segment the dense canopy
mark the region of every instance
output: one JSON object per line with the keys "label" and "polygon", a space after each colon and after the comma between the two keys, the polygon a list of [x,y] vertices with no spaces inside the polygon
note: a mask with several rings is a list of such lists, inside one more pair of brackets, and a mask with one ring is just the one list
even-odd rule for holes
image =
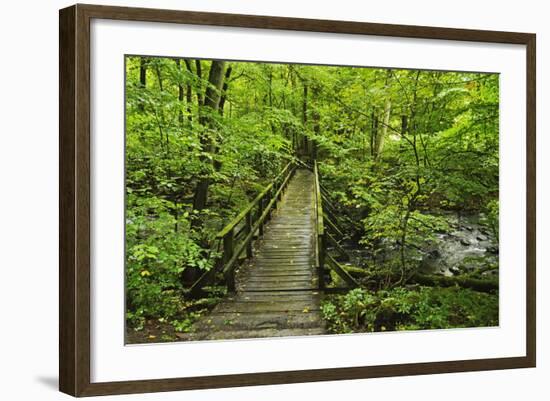
{"label": "dense canopy", "polygon": [[[219,61],[131,56],[126,58],[126,165],[127,325],[134,331],[160,322],[165,339],[150,331],[153,340],[174,340],[173,333],[188,331],[197,318],[215,304],[226,289],[213,287],[209,296],[198,300],[187,297],[185,292],[202,271],[212,268],[219,251],[215,244],[215,234],[268,184],[290,160],[317,161],[322,181],[335,205],[347,235],[344,245],[354,256],[349,267],[364,285],[348,294],[329,296],[322,307],[331,331],[338,332],[417,328],[435,328],[494,325],[498,323],[498,295],[467,283],[489,281],[498,274],[499,102],[499,74]],[[468,248],[465,228],[478,231],[476,243],[490,243],[487,252],[462,259],[447,268],[446,273],[427,271],[430,257],[440,258],[442,243],[453,235]],[[417,281],[420,273],[454,280],[450,288],[438,279],[430,284]]]}

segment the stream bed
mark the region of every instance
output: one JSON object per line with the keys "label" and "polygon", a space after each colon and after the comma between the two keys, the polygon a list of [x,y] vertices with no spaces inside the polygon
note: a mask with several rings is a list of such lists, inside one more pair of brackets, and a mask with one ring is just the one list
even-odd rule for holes
{"label": "stream bed", "polygon": [[[450,227],[449,231],[436,233],[434,239],[427,239],[426,244],[419,249],[419,253],[415,258],[419,266],[419,272],[423,274],[434,274],[448,276],[454,276],[471,273],[483,268],[481,276],[498,276],[498,241],[488,227],[483,224],[483,214],[460,214],[448,212],[450,213],[437,213],[439,217],[445,217]],[[364,264],[367,259],[372,261],[374,257],[366,251],[358,249],[353,249],[349,251],[352,258],[351,264],[356,265]],[[399,258],[399,250],[394,246],[376,256],[376,262],[386,262],[393,258]]]}
{"label": "stream bed", "polygon": [[[449,232],[435,234],[436,240],[423,249],[423,255],[420,266],[420,273],[439,274],[450,276],[471,273],[478,269],[490,266],[498,266],[498,243],[489,229],[481,223],[482,215],[467,215],[447,214],[446,217],[451,228]],[[483,271],[482,275],[498,275],[498,268]]]}

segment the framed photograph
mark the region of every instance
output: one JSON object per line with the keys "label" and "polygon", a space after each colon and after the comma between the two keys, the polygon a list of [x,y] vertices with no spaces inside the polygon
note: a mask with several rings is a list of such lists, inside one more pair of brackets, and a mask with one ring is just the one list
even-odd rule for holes
{"label": "framed photograph", "polygon": [[74,396],[85,396],[534,367],[536,362],[535,273],[535,34],[86,5],[75,5],[60,10],[60,390]]}

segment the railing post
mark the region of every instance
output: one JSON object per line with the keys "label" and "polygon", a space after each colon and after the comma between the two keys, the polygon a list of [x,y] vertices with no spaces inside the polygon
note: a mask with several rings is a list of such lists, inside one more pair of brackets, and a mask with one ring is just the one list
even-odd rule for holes
{"label": "railing post", "polygon": [[[269,192],[269,196],[270,202],[273,198],[274,199],[276,192],[276,181],[274,180],[272,184],[272,186]],[[270,210],[278,208],[277,207],[277,202],[275,202]]]}
{"label": "railing post", "polygon": [[323,291],[326,287],[325,278],[325,242],[324,229],[323,212],[322,199],[320,191],[320,186],[318,169],[316,161],[314,159],[313,165],[313,169],[315,180],[315,214],[316,222],[317,244],[317,254],[319,289]]}
{"label": "railing post", "polygon": [[[223,255],[224,265],[227,265],[233,256],[234,246],[234,229],[232,228],[223,238]],[[235,284],[234,269],[230,269],[226,277],[227,284],[229,291],[235,291]]]}
{"label": "railing post", "polygon": [[[258,205],[258,215],[257,219],[260,220],[262,215],[263,215],[264,209],[264,197],[262,197],[259,202]],[[264,222],[262,221],[260,221],[259,228],[259,235],[260,237],[263,236],[264,232]]]}
{"label": "railing post", "polygon": [[[246,215],[246,231],[248,235],[251,234],[252,230],[252,210],[250,210]],[[246,252],[247,258],[251,258],[252,256],[252,243],[253,235],[252,235],[246,246]]]}
{"label": "railing post", "polygon": [[318,271],[319,283],[319,288],[320,290],[324,290],[326,286],[325,279],[325,256],[324,241],[323,234],[319,234],[318,237],[318,243],[319,249],[318,247],[319,256],[318,254],[319,259],[318,263],[319,263]]}

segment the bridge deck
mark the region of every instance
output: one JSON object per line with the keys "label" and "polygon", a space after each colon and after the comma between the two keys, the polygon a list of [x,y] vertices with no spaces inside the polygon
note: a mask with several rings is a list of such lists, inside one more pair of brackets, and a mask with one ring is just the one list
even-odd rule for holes
{"label": "bridge deck", "polygon": [[289,184],[288,188],[270,222],[266,225],[263,238],[255,244],[254,256],[245,263],[239,270],[236,277],[237,291],[229,295],[217,305],[211,313],[197,322],[189,339],[201,340],[286,336],[295,336],[324,333],[324,325],[320,310],[320,294],[317,290],[318,286],[314,258],[314,235],[315,231],[313,190],[314,178],[310,170],[298,169]]}

